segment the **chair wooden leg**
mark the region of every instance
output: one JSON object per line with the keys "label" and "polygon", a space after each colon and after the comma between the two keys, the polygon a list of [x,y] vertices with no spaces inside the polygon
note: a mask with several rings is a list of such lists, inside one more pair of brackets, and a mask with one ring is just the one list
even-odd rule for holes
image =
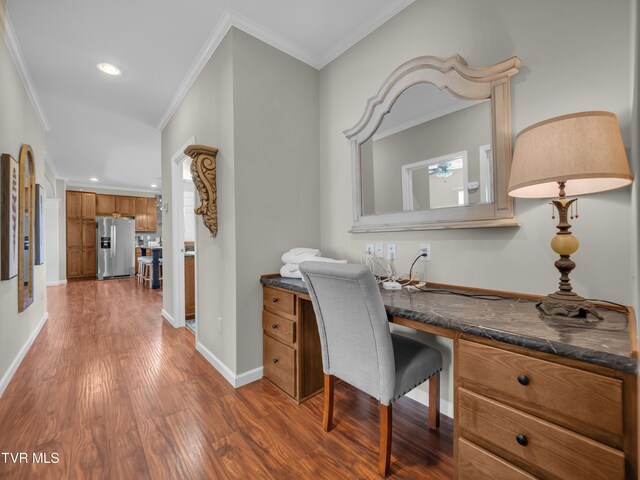
{"label": "chair wooden leg", "polygon": [[440,373],[432,376],[429,380],[429,427],[434,430],[438,429],[440,425]]}
{"label": "chair wooden leg", "polygon": [[389,474],[391,450],[392,428],[392,404],[386,405],[380,404],[380,443],[378,468],[380,475],[385,477]]}
{"label": "chair wooden leg", "polygon": [[323,429],[328,432],[332,429],[333,404],[334,398],[334,376],[328,374],[324,374],[324,400],[323,423]]}

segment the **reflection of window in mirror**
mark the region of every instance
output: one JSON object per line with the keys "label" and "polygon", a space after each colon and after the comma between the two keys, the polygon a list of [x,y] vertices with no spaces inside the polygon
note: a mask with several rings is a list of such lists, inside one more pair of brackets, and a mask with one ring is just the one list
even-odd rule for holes
{"label": "reflection of window in mirror", "polygon": [[[430,84],[422,83],[410,87],[401,94],[372,137],[360,146],[362,198],[363,215],[375,215],[480,204],[493,202],[493,173],[491,151],[491,101],[462,100]],[[411,180],[402,177],[408,174]]]}
{"label": "reflection of window in mirror", "polygon": [[468,184],[468,155],[466,150],[439,157],[401,166],[402,174],[403,211],[415,211],[468,205],[468,197],[466,185]]}

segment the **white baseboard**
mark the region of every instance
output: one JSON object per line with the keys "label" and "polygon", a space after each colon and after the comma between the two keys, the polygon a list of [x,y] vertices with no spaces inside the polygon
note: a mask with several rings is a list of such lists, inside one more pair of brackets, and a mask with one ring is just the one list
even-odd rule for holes
{"label": "white baseboard", "polygon": [[235,383],[235,387],[237,388],[248,384],[261,379],[263,376],[263,367],[257,367],[257,368],[243,373],[236,376]]}
{"label": "white baseboard", "polygon": [[258,380],[263,377],[263,367],[259,367],[244,373],[236,375],[218,358],[204,346],[201,342],[196,342],[196,348],[212,366],[218,370],[223,376],[235,389]]}
{"label": "white baseboard", "polygon": [[46,322],[48,318],[48,312],[45,312],[42,318],[12,363],[7,371],[5,372],[0,381],[0,397],[2,396],[16,371]]}
{"label": "white baseboard", "polygon": [[68,284],[66,279],[64,280],[60,280],[51,282],[47,282],[46,284],[47,288],[49,286],[55,286]]}
{"label": "white baseboard", "polygon": [[165,309],[162,309],[161,313],[162,317],[166,319],[174,328],[178,328],[178,327],[175,320],[174,319]]}
{"label": "white baseboard", "polygon": [[[423,390],[419,388],[415,388],[406,394],[407,397],[412,399],[426,406],[430,405],[429,404],[429,398],[428,391]],[[440,399],[440,410],[441,414],[445,415],[450,418],[453,418],[454,412],[453,408],[453,404],[445,400]]]}

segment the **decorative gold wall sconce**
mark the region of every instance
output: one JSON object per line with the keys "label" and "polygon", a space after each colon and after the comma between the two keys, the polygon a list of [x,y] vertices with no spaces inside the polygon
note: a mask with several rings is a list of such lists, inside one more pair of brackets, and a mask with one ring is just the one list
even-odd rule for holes
{"label": "decorative gold wall sconce", "polygon": [[185,149],[184,153],[193,159],[191,166],[191,172],[192,178],[197,190],[200,201],[200,205],[194,210],[197,215],[202,215],[204,224],[215,238],[218,229],[217,212],[216,163],[217,148],[201,145],[191,145]]}

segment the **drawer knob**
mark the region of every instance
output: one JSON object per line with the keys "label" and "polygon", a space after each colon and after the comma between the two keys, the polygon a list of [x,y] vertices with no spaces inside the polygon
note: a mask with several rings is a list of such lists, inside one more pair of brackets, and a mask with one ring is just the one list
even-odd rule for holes
{"label": "drawer knob", "polygon": [[518,434],[516,437],[516,442],[522,446],[527,446],[528,444],[528,440],[526,436],[521,434]]}
{"label": "drawer knob", "polygon": [[525,386],[529,385],[530,382],[528,377],[526,375],[522,374],[519,374],[517,378],[518,382],[522,385]]}
{"label": "drawer knob", "polygon": [[279,300],[278,299],[277,297],[273,297],[272,300],[273,303],[275,303]]}
{"label": "drawer knob", "polygon": [[276,364],[280,361],[279,360],[278,358],[274,358],[273,361],[274,364]]}
{"label": "drawer knob", "polygon": [[277,329],[277,324],[273,323],[275,324],[272,324],[271,328],[273,329]]}

